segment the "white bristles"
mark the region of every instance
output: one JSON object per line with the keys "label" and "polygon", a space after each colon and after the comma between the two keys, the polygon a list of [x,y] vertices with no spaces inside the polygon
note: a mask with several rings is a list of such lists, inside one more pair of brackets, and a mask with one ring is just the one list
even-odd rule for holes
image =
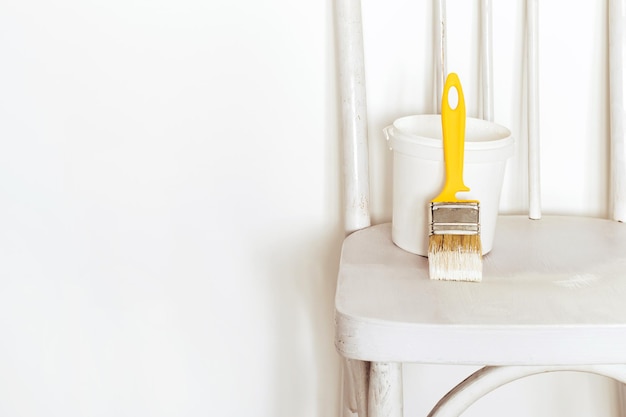
{"label": "white bristles", "polygon": [[465,281],[478,282],[482,281],[482,252],[480,236],[476,234],[470,235],[440,234],[430,235],[428,258],[430,278],[434,280],[461,281]]}

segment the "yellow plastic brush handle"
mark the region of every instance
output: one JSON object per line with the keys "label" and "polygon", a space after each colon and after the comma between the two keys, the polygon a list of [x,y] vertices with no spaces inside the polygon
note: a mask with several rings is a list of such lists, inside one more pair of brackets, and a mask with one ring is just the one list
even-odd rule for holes
{"label": "yellow plastic brush handle", "polygon": [[[442,121],[443,143],[445,170],[445,182],[444,187],[440,194],[432,202],[455,202],[468,201],[457,199],[456,194],[458,192],[470,191],[468,187],[464,185],[463,176],[464,150],[466,112],[463,92],[460,81],[456,73],[450,73],[447,77],[443,92],[441,117]],[[449,95],[452,88],[456,89],[458,99],[456,107],[452,108],[449,103]]]}

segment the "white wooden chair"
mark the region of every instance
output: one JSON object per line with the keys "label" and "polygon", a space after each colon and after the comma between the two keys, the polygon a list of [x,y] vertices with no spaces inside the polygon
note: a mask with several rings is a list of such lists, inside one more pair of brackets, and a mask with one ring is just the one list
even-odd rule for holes
{"label": "white wooden chair", "polygon": [[[626,119],[622,65],[625,55],[623,2],[610,0],[611,163],[612,219],[557,216],[541,216],[539,197],[536,32],[536,0],[528,0],[529,142],[529,216],[500,216],[494,246],[498,249],[485,258],[483,283],[478,284],[431,281],[428,276],[427,260],[399,249],[391,241],[389,224],[370,226],[368,207],[367,127],[360,0],[336,0],[339,42],[346,183],[346,232],[351,233],[344,241],[336,293],[336,348],[344,360],[344,414],[374,417],[402,416],[402,363],[462,364],[485,366],[445,396],[431,412],[430,416],[457,416],[483,395],[508,382],[537,373],[565,370],[592,372],[626,383],[626,226],[620,222],[626,220],[626,153],[624,123]],[[491,70],[488,26],[484,38],[484,73]],[[491,105],[488,99],[483,114],[491,118]],[[489,12],[489,0],[483,0],[483,10]]]}

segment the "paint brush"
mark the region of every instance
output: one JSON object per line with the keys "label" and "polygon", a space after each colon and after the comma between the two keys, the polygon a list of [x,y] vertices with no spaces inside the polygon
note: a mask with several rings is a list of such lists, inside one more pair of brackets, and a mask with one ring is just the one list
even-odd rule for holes
{"label": "paint brush", "polygon": [[428,255],[430,279],[437,280],[470,281],[478,282],[482,280],[482,251],[480,237],[480,211],[479,202],[474,200],[461,200],[456,197],[456,193],[471,191],[464,183],[463,176],[465,130],[466,113],[464,98],[460,81],[457,74],[451,72],[446,79],[443,94],[441,111],[445,173],[445,182],[442,191],[430,204],[430,230]]}

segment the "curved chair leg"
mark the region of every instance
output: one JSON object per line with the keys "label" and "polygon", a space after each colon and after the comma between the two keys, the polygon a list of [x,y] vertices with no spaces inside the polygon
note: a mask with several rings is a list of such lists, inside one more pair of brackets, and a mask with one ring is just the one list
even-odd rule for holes
{"label": "curved chair leg", "polygon": [[481,397],[501,386],[518,379],[535,374],[559,371],[574,371],[592,373],[609,377],[626,384],[626,365],[618,365],[542,366],[518,366],[486,367],[481,369],[470,376],[453,389],[440,400],[427,417],[458,417],[471,405]]}
{"label": "curved chair leg", "polygon": [[402,363],[372,362],[370,370],[369,397],[368,405],[369,417],[403,417],[403,395],[402,372]]}
{"label": "curved chair leg", "polygon": [[369,379],[370,364],[367,362],[344,358],[343,361],[343,396],[342,417],[367,417],[367,402]]}

